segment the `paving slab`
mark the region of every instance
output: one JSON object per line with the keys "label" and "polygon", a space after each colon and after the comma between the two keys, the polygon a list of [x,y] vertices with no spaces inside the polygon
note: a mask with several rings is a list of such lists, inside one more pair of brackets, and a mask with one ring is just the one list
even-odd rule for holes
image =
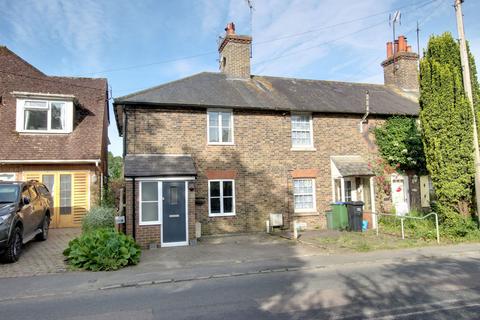
{"label": "paving slab", "polygon": [[22,277],[42,275],[56,273],[62,273],[66,271],[66,266],[64,262],[63,250],[67,247],[69,241],[80,234],[81,230],[77,228],[63,228],[59,229],[50,229],[47,241],[39,241],[33,240],[24,246],[24,250],[19,260],[15,263],[8,263],[0,262],[0,278]]}

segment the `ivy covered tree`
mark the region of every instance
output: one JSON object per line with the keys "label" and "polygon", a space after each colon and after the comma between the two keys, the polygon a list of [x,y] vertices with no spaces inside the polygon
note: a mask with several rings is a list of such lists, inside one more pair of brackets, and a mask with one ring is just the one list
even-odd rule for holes
{"label": "ivy covered tree", "polygon": [[[456,220],[458,213],[465,217],[471,215],[474,183],[473,140],[472,115],[469,103],[464,93],[459,46],[450,33],[445,33],[439,36],[432,36],[420,62],[420,116],[427,169],[430,173],[438,202],[438,210],[444,219]],[[474,80],[475,93],[478,94],[478,82]],[[472,75],[477,75],[472,62]],[[475,101],[479,102],[477,96]]]}
{"label": "ivy covered tree", "polygon": [[389,165],[402,171],[413,170],[420,174],[426,172],[425,161],[425,155],[424,155],[422,138],[417,126],[417,121],[415,118],[403,116],[396,116],[388,119],[385,124],[375,129],[375,134],[376,142],[379,148],[380,155]]}

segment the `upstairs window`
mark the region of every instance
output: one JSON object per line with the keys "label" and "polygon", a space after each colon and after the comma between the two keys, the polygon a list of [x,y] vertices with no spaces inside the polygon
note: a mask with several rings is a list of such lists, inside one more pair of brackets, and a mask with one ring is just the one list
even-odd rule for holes
{"label": "upstairs window", "polygon": [[216,110],[210,110],[207,112],[208,132],[207,131],[208,139],[208,144],[233,144],[233,115],[232,111]]}
{"label": "upstairs window", "polygon": [[313,140],[312,117],[310,114],[292,114],[291,117],[292,139],[292,148],[302,149],[303,148],[313,148]]}
{"label": "upstairs window", "polygon": [[18,132],[37,133],[68,133],[72,131],[73,125],[73,101],[66,101],[31,99],[23,99],[19,98],[17,101],[17,123],[16,127]]}

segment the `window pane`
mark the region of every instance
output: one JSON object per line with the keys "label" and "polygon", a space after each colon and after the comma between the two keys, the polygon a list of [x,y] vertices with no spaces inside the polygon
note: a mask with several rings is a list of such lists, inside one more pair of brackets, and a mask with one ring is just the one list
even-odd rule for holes
{"label": "window pane", "polygon": [[71,214],[71,175],[67,174],[61,174],[60,177],[60,214]]}
{"label": "window pane", "polygon": [[210,201],[210,207],[211,213],[219,213],[221,212],[220,207],[220,198],[211,198]]}
{"label": "window pane", "polygon": [[47,103],[46,101],[25,101],[25,102],[24,106],[27,108],[47,109],[48,108]]}
{"label": "window pane", "polygon": [[219,136],[218,127],[215,127],[211,126],[210,128],[209,126],[209,142],[219,142]]}
{"label": "window pane", "polygon": [[64,129],[65,119],[65,104],[61,102],[52,102],[51,105],[51,129],[56,130],[62,130]]}
{"label": "window pane", "polygon": [[142,202],[142,222],[145,222],[158,221],[158,202]]}
{"label": "window pane", "polygon": [[229,112],[223,112],[221,113],[222,119],[222,127],[227,128],[229,128],[230,127],[231,119],[232,114]]}
{"label": "window pane", "polygon": [[171,186],[170,189],[170,204],[173,205],[177,205],[178,203],[178,191],[177,186]]}
{"label": "window pane", "polygon": [[48,110],[25,110],[24,115],[24,129],[27,130],[47,130],[48,116]]}
{"label": "window pane", "polygon": [[345,181],[345,201],[351,201],[352,199],[352,182],[350,181]]}
{"label": "window pane", "polygon": [[54,175],[43,175],[42,178],[42,183],[45,184],[45,185],[52,195],[53,197],[54,181]]}
{"label": "window pane", "polygon": [[214,182],[210,182],[210,196],[213,197],[219,197],[220,195],[220,182],[216,181]]}
{"label": "window pane", "polygon": [[292,115],[291,119],[292,123],[292,145],[297,146],[307,146],[312,144],[311,138],[310,117],[309,115]]}
{"label": "window pane", "polygon": [[224,213],[233,213],[233,198],[229,197],[223,199],[224,209]]}
{"label": "window pane", "polygon": [[156,182],[142,182],[142,201],[158,201],[158,183]]}
{"label": "window pane", "polygon": [[231,137],[231,130],[228,128],[222,128],[222,142],[232,142]]}
{"label": "window pane", "polygon": [[232,188],[233,184],[232,181],[223,181],[223,196],[228,197],[233,195]]}
{"label": "window pane", "polygon": [[219,126],[219,112],[208,112],[209,124],[209,126]]}

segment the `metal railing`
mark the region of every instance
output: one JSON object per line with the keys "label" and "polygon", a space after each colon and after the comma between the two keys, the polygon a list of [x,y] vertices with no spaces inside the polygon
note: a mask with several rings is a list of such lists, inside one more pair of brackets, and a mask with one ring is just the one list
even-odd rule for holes
{"label": "metal railing", "polygon": [[402,239],[405,239],[404,223],[404,219],[406,219],[423,220],[432,215],[436,216],[435,217],[436,235],[437,243],[440,243],[440,237],[439,230],[438,217],[437,213],[433,212],[432,212],[422,217],[421,217],[407,216],[409,215],[402,216],[394,214],[380,213],[373,213],[371,214],[376,216],[376,234],[378,237],[379,233],[379,221],[378,217],[381,216],[392,216],[397,218],[400,219],[401,223],[401,229]]}

